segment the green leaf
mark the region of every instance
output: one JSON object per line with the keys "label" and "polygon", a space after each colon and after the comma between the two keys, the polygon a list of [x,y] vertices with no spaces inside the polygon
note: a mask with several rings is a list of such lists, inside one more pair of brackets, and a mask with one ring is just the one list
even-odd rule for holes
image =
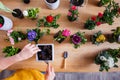
{"label": "green leaf", "polygon": [[15,48],[12,46],[8,46],[4,48],[3,49],[3,53],[7,54],[4,56],[7,57],[12,56],[20,52],[21,49],[17,48]]}
{"label": "green leaf", "polygon": [[54,16],[55,20],[59,19],[61,15],[59,14],[58,13],[55,17]]}
{"label": "green leaf", "polygon": [[[13,11],[7,7],[1,2],[0,3],[0,10],[7,12],[12,13]],[[15,11],[15,13],[16,13],[16,12]]]}

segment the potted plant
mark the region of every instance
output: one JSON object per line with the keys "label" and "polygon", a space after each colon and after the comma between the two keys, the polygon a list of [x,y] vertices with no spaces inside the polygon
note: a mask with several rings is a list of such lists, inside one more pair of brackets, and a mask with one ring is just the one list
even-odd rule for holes
{"label": "potted plant", "polygon": [[104,8],[106,8],[103,13],[102,15],[102,13],[98,13],[98,16],[94,16],[88,19],[86,22],[84,26],[86,29],[92,30],[93,29],[97,26],[102,25],[100,24],[106,23],[110,25],[112,25],[114,21],[115,16],[116,18],[120,17],[120,8],[119,4],[114,1],[112,1],[108,4],[109,5]]}
{"label": "potted plant", "polygon": [[98,4],[98,6],[101,6],[99,7],[106,5],[112,1],[113,0],[100,0]]}
{"label": "potted plant", "polygon": [[118,62],[118,58],[120,57],[118,57],[120,53],[120,49],[110,49],[102,51],[95,57],[95,64],[100,65],[100,67],[99,71],[103,71],[104,70],[108,71],[110,68],[115,67],[119,67],[115,64]]}
{"label": "potted plant", "polygon": [[45,29],[41,31],[40,29],[36,28],[37,29],[33,29],[29,30],[28,28],[27,33],[27,38],[30,42],[34,41],[37,45],[39,39],[45,34],[49,34],[50,30],[49,29]]}
{"label": "potted plant", "polygon": [[91,37],[92,44],[99,45],[101,43],[105,42],[106,38],[105,35],[103,35],[101,31],[98,31],[98,32],[91,36]]}
{"label": "potted plant", "polygon": [[115,28],[117,29],[111,30],[114,32],[110,35],[108,35],[108,41],[111,43],[115,42],[120,43],[120,27]]}
{"label": "potted plant", "polygon": [[59,26],[60,25],[55,22],[60,18],[60,14],[57,15],[53,16],[51,15],[47,15],[49,16],[43,17],[43,18],[38,20],[37,25],[39,27],[41,27],[43,25],[45,27],[49,27],[58,28]]}
{"label": "potted plant", "polygon": [[81,46],[81,45],[86,43],[87,42],[87,38],[86,40],[84,33],[85,35],[85,32],[80,33],[82,32],[76,32],[76,33],[70,36],[70,40],[73,45],[74,43],[74,48],[76,48],[76,49]]}
{"label": "potted plant", "polygon": [[12,20],[2,15],[0,15],[0,30],[10,30],[13,26],[13,22],[11,21]]}
{"label": "potted plant", "polygon": [[70,8],[67,16],[68,20],[72,22],[73,21],[77,20],[78,18],[78,13],[79,15],[78,8],[75,6],[71,6]]}
{"label": "potted plant", "polygon": [[112,25],[114,21],[115,16],[116,18],[120,17],[120,8],[119,4],[113,1],[109,3],[105,10],[103,14],[103,18],[102,16],[101,21],[104,23],[108,23],[106,24]]}
{"label": "potted plant", "polygon": [[24,0],[22,1],[26,4],[30,3],[30,0]]}
{"label": "potted plant", "polygon": [[29,8],[31,9],[24,10],[23,13],[24,16],[29,18],[32,19],[36,19],[38,17],[39,9],[40,8]]}
{"label": "potted plant", "polygon": [[20,52],[22,50],[20,48],[16,48],[13,46],[5,46],[7,47],[3,48],[3,53],[7,54],[5,56],[5,57],[9,57],[14,55]]}
{"label": "potted plant", "polygon": [[48,7],[48,8],[53,9],[57,9],[59,7],[60,1],[61,0],[44,0],[46,4]]}
{"label": "potted plant", "polygon": [[61,30],[57,32],[54,36],[54,40],[55,40],[60,43],[64,41],[69,35],[70,37],[71,32],[68,30],[67,29],[63,30],[61,32]]}
{"label": "potted plant", "polygon": [[12,43],[11,44],[15,45],[13,44],[16,43],[17,43],[21,41],[26,39],[26,34],[25,34],[20,31],[17,31],[9,30],[8,29],[7,34],[9,38],[8,40]]}
{"label": "potted plant", "polygon": [[22,11],[20,9],[16,9],[12,10],[8,8],[4,5],[3,6],[2,2],[0,2],[0,10],[2,10],[6,12],[11,13],[13,16],[21,19],[24,18]]}
{"label": "potted plant", "polygon": [[95,28],[97,26],[101,25],[102,23],[101,19],[103,16],[103,14],[102,13],[98,13],[98,15],[97,16],[93,16],[87,20],[84,26],[85,28],[91,30]]}

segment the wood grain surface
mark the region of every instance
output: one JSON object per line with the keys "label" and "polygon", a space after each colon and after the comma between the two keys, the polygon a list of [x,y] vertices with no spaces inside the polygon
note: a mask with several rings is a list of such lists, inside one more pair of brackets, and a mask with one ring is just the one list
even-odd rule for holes
{"label": "wood grain surface", "polygon": [[[89,39],[91,35],[100,30],[105,34],[111,34],[111,30],[116,28],[116,27],[120,26],[120,18],[114,20],[116,21],[111,26],[107,24],[103,24],[98,27],[95,28],[97,29],[91,30],[84,29],[84,24],[87,19],[92,16],[96,16],[98,13],[99,12],[103,12],[105,8],[103,7],[99,7],[97,6],[98,0],[88,0],[88,3],[86,7],[79,7],[79,18],[77,21],[73,22],[69,22],[66,17],[68,12],[69,6],[69,0],[61,0],[59,8],[55,10],[49,10],[45,4],[44,0],[31,0],[31,3],[29,4],[25,4],[21,1],[23,0],[1,0],[6,6],[12,9],[19,8],[22,10],[24,10],[31,7],[37,7],[41,8],[39,15],[39,18],[41,18],[50,14],[56,15],[56,14],[60,13],[61,15],[60,20],[59,18],[58,22],[60,25],[61,26],[57,29],[50,28],[51,30],[51,31],[50,35],[45,36],[39,41],[40,45],[42,43],[47,44],[51,43],[55,45],[55,58],[53,62],[50,63],[54,66],[56,72],[98,72],[99,70],[99,66],[95,64],[94,63],[94,59],[96,55],[97,55],[99,51],[109,48],[116,48],[120,47],[120,44],[114,43],[110,44],[112,43],[105,42],[105,43],[98,46],[92,44]],[[60,30],[62,30],[66,28],[70,30],[71,30],[72,34],[73,34],[78,31],[85,32],[88,39],[88,42],[84,45],[77,49],[74,49],[73,45],[69,43],[69,38],[67,38],[64,42],[60,44],[53,40],[53,35]],[[36,28],[36,24],[37,20],[31,20],[26,18],[24,19],[19,19],[14,17],[10,14],[2,11],[0,11],[0,14],[8,17],[12,19],[14,25],[13,28],[15,30],[19,30],[25,32],[27,28],[28,29],[31,29]],[[19,62],[9,67],[9,69],[13,69],[30,68],[39,69],[37,70],[45,71],[46,67],[46,64],[43,62],[38,62],[37,63],[35,55],[33,57],[27,60]],[[6,32],[4,31],[0,31],[0,54],[1,57],[5,55],[2,52],[2,48],[7,47],[5,46],[11,45],[10,43],[5,41],[6,37],[7,39]],[[63,52],[68,50],[69,56],[66,61],[66,69],[61,68],[63,65]],[[28,42],[27,40],[19,43],[15,44],[15,47],[23,48]],[[120,68],[114,68],[109,71],[120,71]],[[115,0],[115,1],[120,3],[120,0]],[[117,64],[120,65],[120,63]]]}

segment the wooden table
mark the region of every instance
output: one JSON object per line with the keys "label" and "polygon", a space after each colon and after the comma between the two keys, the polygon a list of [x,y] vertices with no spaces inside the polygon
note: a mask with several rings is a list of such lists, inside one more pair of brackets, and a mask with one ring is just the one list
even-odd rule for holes
{"label": "wooden table", "polygon": [[[69,0],[61,0],[59,8],[55,10],[51,10],[47,8],[44,2],[44,0],[31,0],[31,3],[29,4],[25,4],[21,1],[23,0],[9,0],[11,1],[5,0],[1,0],[5,5],[12,9],[17,8],[21,8],[19,9],[24,10],[30,7],[40,7],[41,9],[40,13],[39,14],[39,18],[41,18],[50,14],[54,14],[55,15],[59,13],[62,15],[58,21],[58,22],[60,25],[61,26],[57,29],[55,29],[51,28],[51,34],[43,37],[39,42],[40,44],[43,43],[53,43],[55,46],[55,60],[52,62],[51,62],[57,72],[98,72],[100,67],[95,64],[94,63],[94,59],[98,52],[104,49],[111,48],[116,48],[120,47],[120,44],[113,43],[111,44],[107,42],[98,46],[94,45],[88,40],[88,42],[84,45],[77,49],[74,49],[72,44],[69,43],[69,38],[67,38],[64,42],[60,44],[54,41],[53,40],[53,35],[60,30],[62,30],[66,28],[70,30],[71,30],[72,34],[73,34],[78,31],[85,32],[86,32],[86,37],[89,39],[89,35],[91,35],[96,32],[100,30],[105,34],[111,34],[111,29],[115,29],[116,27],[120,26],[120,18],[115,20],[114,24],[112,26],[105,24],[100,25],[100,26],[93,30],[88,30],[83,27],[85,22],[88,18],[92,16],[95,16],[99,13],[97,12],[102,12],[104,11],[104,7],[97,7],[98,0],[90,0],[88,1],[88,5],[85,7],[80,7],[79,10],[79,20],[74,22],[70,22],[68,21],[66,16],[68,12],[69,6]],[[36,24],[37,20],[23,19],[14,18],[11,14],[4,12],[0,11],[0,14],[4,15],[12,19],[12,20],[14,24],[13,29],[16,30],[20,30],[24,32],[28,29],[36,28]],[[36,58],[34,55],[33,57],[27,60],[19,62],[8,68],[10,69],[14,69],[29,68],[33,68],[38,69],[42,71],[45,71],[46,67],[46,64],[43,62],[37,62],[35,58]],[[0,31],[0,44],[1,42],[0,50],[1,54],[0,55],[3,56],[2,52],[2,48],[7,47],[5,46],[11,45],[10,43],[3,40],[7,38],[6,33],[5,31]],[[68,51],[69,55],[69,56],[66,62],[67,63],[67,67],[66,69],[62,69],[61,67],[63,64],[63,58],[62,56],[64,51]],[[14,47],[24,48],[22,47],[28,43],[29,42],[25,41],[23,41],[14,45],[16,46]],[[109,71],[120,71],[120,68],[114,68]],[[119,2],[119,0],[116,0],[116,2]],[[118,65],[120,65],[119,62]]]}

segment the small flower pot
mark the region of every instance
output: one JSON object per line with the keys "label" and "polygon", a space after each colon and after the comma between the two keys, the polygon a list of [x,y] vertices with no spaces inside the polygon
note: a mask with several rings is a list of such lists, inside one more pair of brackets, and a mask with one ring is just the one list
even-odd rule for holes
{"label": "small flower pot", "polygon": [[22,11],[19,9],[14,9],[13,11],[17,13],[12,13],[13,16],[21,19],[24,18]]}
{"label": "small flower pot", "polygon": [[23,1],[25,4],[29,4],[30,2],[30,0],[23,0]]}
{"label": "small flower pot", "polygon": [[52,44],[37,44],[36,46],[42,51],[37,52],[36,56],[36,60],[39,61],[53,61],[54,59],[54,45]]}
{"label": "small flower pot", "polygon": [[59,7],[60,1],[61,0],[44,0],[46,4],[48,7],[48,8],[53,9],[57,9]]}
{"label": "small flower pot", "polygon": [[77,6],[81,6],[82,7],[87,5],[88,1],[89,0],[70,0],[71,5],[69,6],[73,5]]}
{"label": "small flower pot", "polygon": [[57,42],[62,43],[65,39],[66,38],[61,38],[59,37],[61,32],[62,31],[58,31],[54,36],[54,38]]}
{"label": "small flower pot", "polygon": [[100,1],[98,4],[99,7],[103,6],[103,5]]}
{"label": "small flower pot", "polygon": [[0,15],[0,19],[3,20],[2,27],[1,25],[0,30],[10,30],[13,26],[13,22],[11,21],[12,20],[2,15]]}
{"label": "small flower pot", "polygon": [[70,0],[70,3],[76,6],[81,6],[84,2],[84,0]]}

